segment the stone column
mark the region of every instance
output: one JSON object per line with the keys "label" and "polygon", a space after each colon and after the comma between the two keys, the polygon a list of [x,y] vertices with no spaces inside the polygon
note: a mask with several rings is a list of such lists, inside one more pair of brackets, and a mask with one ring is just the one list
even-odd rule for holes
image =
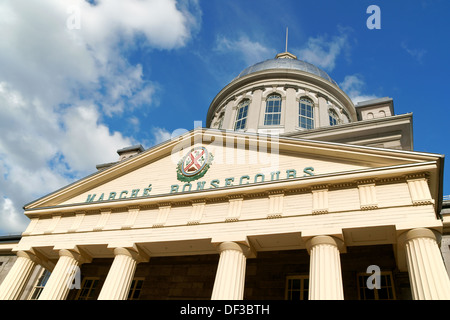
{"label": "stone column", "polygon": [[37,263],[37,257],[33,253],[24,251],[17,251],[17,259],[0,286],[0,300],[17,300],[20,296],[30,277],[33,270]]}
{"label": "stone column", "polygon": [[310,259],[309,300],[344,300],[340,257],[340,252],[339,247],[344,243],[340,240],[330,236],[316,236],[306,242],[310,252]]}
{"label": "stone column", "polygon": [[441,235],[434,231],[424,228],[419,228],[408,231],[400,236],[400,241],[404,241],[407,263],[413,298],[416,300],[450,300],[450,282],[438,245]]}
{"label": "stone column", "polygon": [[126,248],[115,248],[114,251],[115,257],[99,296],[97,300],[126,300],[129,292],[136,268],[138,263],[145,260],[135,250]]}
{"label": "stone column", "polygon": [[92,261],[91,259],[77,249],[69,250],[64,249],[59,251],[59,255],[60,257],[54,269],[38,300],[65,300],[71,287],[73,279],[81,264]]}
{"label": "stone column", "polygon": [[214,285],[211,300],[242,300],[244,293],[245,276],[246,266],[246,256],[249,251],[249,247],[240,243],[232,242],[224,242],[219,245],[220,257]]}
{"label": "stone column", "polygon": [[[261,106],[262,102],[262,93],[264,89],[265,88],[255,88],[254,91],[246,95],[247,98],[250,98],[251,102],[249,106],[248,113],[246,129],[250,129],[251,132],[252,130],[257,133],[259,125],[260,122],[261,112],[264,113]],[[265,106],[264,109],[265,111]]]}
{"label": "stone column", "polygon": [[284,124],[285,132],[292,132],[296,130],[299,126],[299,100],[296,98],[297,88],[296,86],[285,86],[286,93],[285,108],[281,110],[283,115],[281,124]]}

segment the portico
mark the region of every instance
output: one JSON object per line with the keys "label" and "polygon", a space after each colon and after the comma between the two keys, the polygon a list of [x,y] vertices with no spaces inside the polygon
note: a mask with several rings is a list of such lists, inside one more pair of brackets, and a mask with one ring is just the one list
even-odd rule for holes
{"label": "portico", "polygon": [[[435,203],[437,196],[441,157],[431,154],[385,150],[319,142],[279,139],[279,171],[309,162],[316,168],[313,175],[249,184],[206,189],[199,192],[181,192],[86,203],[86,195],[130,186],[141,181],[143,172],[160,172],[152,180],[152,192],[159,189],[159,181],[170,182],[176,165],[160,156],[170,155],[171,143],[121,163],[30,204],[25,211],[32,221],[15,250],[19,258],[0,288],[0,299],[16,299],[34,266],[42,265],[53,272],[39,299],[67,299],[71,294],[70,284],[76,271],[80,269],[82,278],[99,273],[89,271],[90,265],[104,268],[107,272],[101,278],[98,299],[126,299],[136,275],[166,259],[173,266],[188,258],[197,280],[202,277],[201,266],[196,265],[195,258],[204,261],[205,283],[201,284],[211,299],[244,299],[248,283],[248,297],[265,295],[256,270],[260,256],[279,255],[297,266],[281,275],[283,283],[297,274],[309,283],[307,290],[309,299],[343,300],[346,295],[345,288],[357,288],[348,278],[350,270],[346,261],[359,258],[360,268],[351,272],[365,272],[369,265],[379,265],[382,272],[402,272],[408,275],[413,299],[450,299],[450,284],[439,250],[442,222],[436,214]],[[232,170],[239,174],[251,171],[249,167],[213,163],[208,174],[225,179]],[[213,136],[222,134],[202,129],[189,132],[182,138],[189,140],[200,135],[203,141],[212,141]],[[383,265],[386,258],[355,253],[382,247],[391,257],[388,271]],[[150,288],[153,283],[144,276],[145,286]],[[257,135],[247,137],[259,141]],[[188,274],[182,280],[188,282]]]}
{"label": "portico", "polygon": [[[255,265],[250,263],[250,269],[246,269],[246,260],[257,263],[257,257],[249,258],[249,247],[237,242],[225,242],[220,244],[219,254],[199,255],[199,259],[195,259],[196,256],[175,256],[157,257],[153,269],[151,261],[140,260],[136,250],[121,248],[114,248],[114,258],[99,258],[105,261],[105,266],[109,265],[109,269],[97,299],[126,299],[138,262],[142,262],[141,274],[144,269],[159,270],[157,274],[165,273],[160,261],[177,261],[173,266],[178,265],[186,258],[190,258],[190,263],[195,265],[197,261],[208,260],[208,264],[204,263],[197,265],[194,287],[199,284],[198,278],[204,278],[205,288],[200,292],[210,292],[212,299],[240,300],[244,298],[245,282],[249,283],[247,289],[254,291],[247,293],[248,297],[264,297],[264,291],[251,283],[261,276],[260,272],[253,272]],[[271,257],[274,253],[278,255],[289,256],[291,260],[298,259],[298,261],[289,263],[306,266],[309,254],[309,299],[344,300],[344,286],[342,280],[341,254],[338,246],[340,242],[333,236],[321,236],[312,237],[308,242],[311,247],[309,251],[300,250],[264,251],[260,255]],[[408,259],[406,272],[409,274],[413,299],[448,299],[448,276],[439,262],[440,256],[439,252],[433,256],[429,251],[438,251],[437,244],[432,243],[428,250],[423,252],[431,262],[426,266],[419,263],[421,255],[406,253]],[[62,249],[60,253],[60,257],[50,279],[57,285],[49,283],[39,299],[67,299],[70,292],[72,300],[75,296],[72,294],[78,290],[70,291],[67,279],[70,275],[67,260],[73,261],[72,265],[79,263],[68,250]],[[411,236],[418,242],[428,242],[435,233],[428,229],[413,229],[405,234],[418,234]],[[30,273],[22,268],[19,273],[12,271],[8,277],[11,283],[21,283],[15,280],[25,277]],[[180,289],[174,288],[168,296],[190,298]],[[89,269],[89,263],[84,263],[80,268],[82,277],[91,275]],[[151,277],[149,277],[145,286],[152,287]],[[16,263],[18,271],[23,262],[19,259]],[[181,273],[177,276],[189,280],[188,276]],[[165,295],[156,295],[154,299],[164,299]],[[154,286],[161,289],[161,283],[155,281]],[[381,244],[380,248],[386,251],[388,246]],[[2,299],[14,299],[13,295],[8,298],[5,294]],[[386,261],[380,261],[381,271]],[[208,281],[213,283],[213,288],[207,286]],[[171,272],[171,277],[177,277],[176,273]],[[283,299],[285,296],[277,296],[276,299]],[[191,298],[198,298],[193,292]],[[266,299],[274,299],[269,294]],[[399,238],[406,237],[403,232]],[[190,286],[189,282],[185,284],[186,288]],[[20,288],[16,288],[16,292],[20,292]],[[23,259],[23,253],[18,253]],[[426,267],[429,270],[419,270]],[[92,264],[99,266],[98,262]],[[169,284],[164,280],[165,286]],[[433,268],[433,273],[428,272]]]}

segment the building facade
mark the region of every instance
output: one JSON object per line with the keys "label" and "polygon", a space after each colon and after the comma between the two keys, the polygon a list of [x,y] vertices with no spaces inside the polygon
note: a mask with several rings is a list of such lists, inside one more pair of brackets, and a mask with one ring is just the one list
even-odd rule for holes
{"label": "building facade", "polygon": [[[391,97],[355,104],[324,71],[286,52],[244,70],[213,99],[207,114],[207,128],[199,128],[146,150],[141,145],[120,149],[118,162],[97,165],[98,172],[23,206],[31,222],[18,242],[8,250],[15,255],[15,262],[0,285],[0,299],[34,299],[47,300],[80,299],[116,300],[135,299],[291,300],[394,299],[450,299],[450,281],[440,248],[442,236],[447,232],[445,210],[441,212],[444,156],[413,151],[412,114],[396,115]],[[28,285],[30,293],[23,295]]]}

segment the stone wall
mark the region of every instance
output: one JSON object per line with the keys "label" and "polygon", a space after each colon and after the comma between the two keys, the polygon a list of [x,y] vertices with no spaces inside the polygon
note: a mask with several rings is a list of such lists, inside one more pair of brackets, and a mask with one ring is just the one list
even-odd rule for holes
{"label": "stone wall", "polygon": [[14,263],[17,258],[18,257],[14,254],[10,254],[12,255],[1,255],[0,258],[0,284],[6,276],[11,268],[14,264]]}

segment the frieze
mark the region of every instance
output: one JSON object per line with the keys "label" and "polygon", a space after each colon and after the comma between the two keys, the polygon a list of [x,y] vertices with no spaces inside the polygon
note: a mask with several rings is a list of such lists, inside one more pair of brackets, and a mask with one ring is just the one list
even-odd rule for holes
{"label": "frieze", "polygon": [[[205,191],[225,187],[232,187],[256,184],[259,183],[268,183],[281,180],[282,179],[294,179],[301,176],[305,177],[314,176],[314,167],[306,167],[300,172],[294,169],[290,169],[283,171],[276,171],[266,175],[262,173],[243,175],[239,177],[230,177],[222,179],[212,179],[208,181],[190,181],[183,184],[174,184],[169,187],[169,194],[175,194],[198,191]],[[150,184],[146,187],[120,191],[116,192],[102,193],[100,194],[96,193],[88,194],[85,203],[94,203],[118,200],[135,199],[153,196],[152,192],[152,184]]]}

